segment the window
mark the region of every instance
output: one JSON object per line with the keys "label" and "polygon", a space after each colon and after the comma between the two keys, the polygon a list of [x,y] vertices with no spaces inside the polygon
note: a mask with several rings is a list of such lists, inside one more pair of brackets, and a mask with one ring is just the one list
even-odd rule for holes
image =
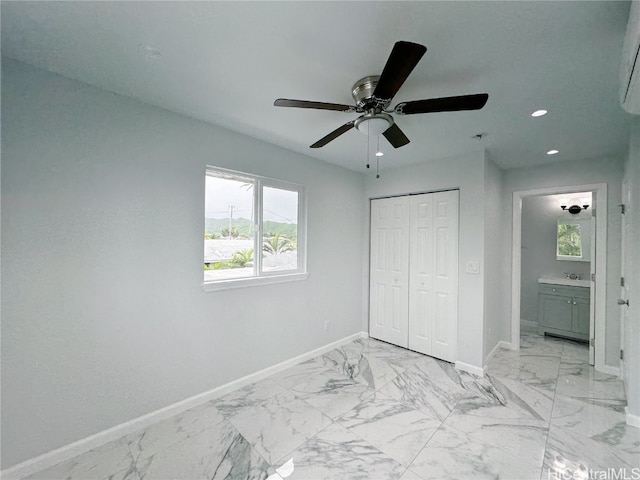
{"label": "window", "polygon": [[213,290],[302,279],[306,277],[305,236],[305,200],[303,187],[263,177],[207,166],[205,181],[204,272],[204,290]]}
{"label": "window", "polygon": [[589,262],[591,258],[592,232],[592,222],[590,214],[582,214],[568,218],[561,216],[557,222],[557,240],[556,259],[561,260],[570,261]]}
{"label": "window", "polygon": [[557,242],[557,256],[560,257],[565,256],[582,258],[582,247],[580,225],[578,224],[558,223]]}

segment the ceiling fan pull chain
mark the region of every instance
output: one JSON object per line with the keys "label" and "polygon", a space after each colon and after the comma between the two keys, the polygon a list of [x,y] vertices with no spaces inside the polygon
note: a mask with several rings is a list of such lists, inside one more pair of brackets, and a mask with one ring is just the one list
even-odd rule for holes
{"label": "ceiling fan pull chain", "polygon": [[370,168],[369,157],[370,152],[369,151],[369,147],[370,139],[369,134],[369,130],[367,127],[367,151],[366,162],[367,160],[366,168],[368,169]]}
{"label": "ceiling fan pull chain", "polygon": [[379,157],[380,147],[379,145],[380,141],[380,135],[377,136],[377,141],[376,158],[376,178],[379,179],[379,161],[380,155]]}

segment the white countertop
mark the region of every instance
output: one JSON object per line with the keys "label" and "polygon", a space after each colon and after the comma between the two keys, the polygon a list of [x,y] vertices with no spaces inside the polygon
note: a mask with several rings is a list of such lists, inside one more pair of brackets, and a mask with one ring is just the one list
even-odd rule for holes
{"label": "white countertop", "polygon": [[541,283],[560,285],[586,287],[590,287],[590,280],[582,280],[562,278],[539,278],[538,282]]}

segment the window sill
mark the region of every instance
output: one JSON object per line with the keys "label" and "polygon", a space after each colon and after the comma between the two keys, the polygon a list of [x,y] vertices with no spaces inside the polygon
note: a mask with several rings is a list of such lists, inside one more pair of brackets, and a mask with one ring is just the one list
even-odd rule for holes
{"label": "window sill", "polygon": [[573,256],[557,255],[556,261],[574,261],[587,262],[590,261],[586,259],[581,256]]}
{"label": "window sill", "polygon": [[206,292],[252,287],[256,286],[283,283],[306,280],[308,277],[308,273],[295,273],[289,274],[235,279],[223,280],[212,282],[206,282],[202,284],[202,288]]}

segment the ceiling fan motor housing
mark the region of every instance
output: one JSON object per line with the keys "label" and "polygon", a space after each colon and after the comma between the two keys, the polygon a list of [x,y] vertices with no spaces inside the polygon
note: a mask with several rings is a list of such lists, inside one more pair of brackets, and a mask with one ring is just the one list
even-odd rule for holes
{"label": "ceiling fan motor housing", "polygon": [[385,109],[389,104],[391,100],[389,99],[379,99],[374,96],[374,92],[380,78],[381,77],[377,75],[363,77],[355,83],[352,88],[352,96],[358,108],[364,111],[369,111],[373,110],[379,112]]}

